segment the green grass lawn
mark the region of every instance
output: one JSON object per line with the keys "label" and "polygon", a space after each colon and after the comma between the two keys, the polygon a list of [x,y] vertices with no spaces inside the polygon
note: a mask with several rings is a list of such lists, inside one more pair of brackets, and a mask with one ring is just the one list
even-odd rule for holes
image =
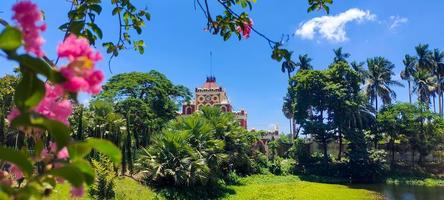
{"label": "green grass lawn", "polygon": [[297,176],[284,176],[262,175],[255,175],[241,179],[241,185],[237,186],[230,186],[236,193],[235,195],[231,195],[226,199],[235,200],[264,200],[272,199],[285,200],[289,199],[312,200],[341,200],[345,199],[350,200],[368,200],[383,199],[379,194],[367,190],[350,188],[344,185],[319,183],[302,181]]}
{"label": "green grass lawn", "polygon": [[[121,200],[142,200],[151,199],[156,195],[148,187],[144,186],[133,180],[127,177],[119,177],[115,179],[115,187],[114,185],[115,195],[116,199]],[[47,200],[61,200],[70,199],[70,185],[67,183],[63,184],[59,184],[55,189],[51,195]],[[85,196],[80,200],[85,200],[90,199],[88,196],[87,191],[85,191]]]}
{"label": "green grass lawn", "polygon": [[[341,200],[345,199],[350,200],[376,200],[381,198],[378,194],[367,190],[350,188],[344,185],[319,183],[303,181],[296,176],[256,175],[240,179],[241,184],[236,186],[229,186],[235,193],[224,198],[228,200],[284,200],[290,199],[307,200]],[[140,184],[129,178],[117,178],[115,184],[115,189],[116,199],[123,200],[144,200],[153,199],[156,194],[149,188]],[[69,199],[69,194],[70,187],[68,183],[57,186],[48,200],[60,200]],[[83,199],[89,199],[87,193]]]}

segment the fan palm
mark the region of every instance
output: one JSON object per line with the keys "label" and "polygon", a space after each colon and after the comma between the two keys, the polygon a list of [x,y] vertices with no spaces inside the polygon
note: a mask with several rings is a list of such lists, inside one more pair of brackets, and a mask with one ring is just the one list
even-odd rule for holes
{"label": "fan palm", "polygon": [[341,46],[340,48],[336,49],[333,50],[335,55],[334,60],[334,62],[337,62],[342,61],[347,62],[347,60],[345,60],[351,56],[351,54],[349,53],[343,53],[342,48]]}
{"label": "fan palm", "polygon": [[414,74],[416,70],[415,67],[417,60],[417,58],[413,56],[411,56],[407,54],[404,59],[403,62],[405,68],[402,70],[400,75],[402,79],[407,81],[408,82],[409,96],[409,102],[411,105],[412,101],[411,97],[412,95],[411,86],[411,82]]}
{"label": "fan palm", "polygon": [[365,94],[370,98],[371,103],[375,102],[376,113],[378,110],[378,97],[382,99],[383,104],[391,104],[392,99],[396,98],[396,94],[392,87],[393,86],[404,86],[396,80],[392,80],[391,76],[394,75],[393,70],[395,66],[391,62],[386,59],[382,57],[376,57],[374,58],[367,59],[368,72],[364,87]]}

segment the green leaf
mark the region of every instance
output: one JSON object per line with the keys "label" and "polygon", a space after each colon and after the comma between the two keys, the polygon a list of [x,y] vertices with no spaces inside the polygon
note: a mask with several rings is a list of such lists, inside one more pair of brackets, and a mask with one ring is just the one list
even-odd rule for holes
{"label": "green leaf", "polygon": [[0,49],[6,50],[7,51],[11,51],[15,50],[21,46],[22,44],[22,34],[20,30],[16,28],[9,26],[7,26],[0,34]]}
{"label": "green leaf", "polygon": [[85,181],[88,185],[92,185],[90,184],[94,183],[95,173],[94,169],[91,166],[88,161],[81,159],[83,160],[74,160],[76,161],[72,162],[72,165],[77,167],[83,174]]}
{"label": "green leaf", "polygon": [[35,127],[47,130],[51,135],[51,136],[55,141],[59,150],[66,146],[67,146],[68,143],[70,139],[69,133],[70,131],[68,127],[62,123],[58,121],[45,118],[35,113],[22,113],[21,115],[16,118],[12,121],[12,126],[16,127],[29,126]]}
{"label": "green leaf", "polygon": [[92,148],[93,148],[99,152],[106,155],[107,156],[116,164],[120,164],[122,157],[122,155],[118,147],[115,146],[112,142],[105,140],[94,138],[89,138],[85,141],[90,144]]}
{"label": "green leaf", "polygon": [[32,173],[33,167],[26,156],[22,153],[18,151],[0,146],[0,160],[7,161],[14,164],[21,169],[23,173],[27,176],[31,175]]}
{"label": "green leaf", "polygon": [[88,143],[84,142],[81,142],[73,144],[68,147],[69,153],[71,159],[83,158],[84,157],[90,153],[92,148]]}
{"label": "green leaf", "polygon": [[28,72],[22,72],[23,76],[19,84],[18,84],[16,88],[16,92],[14,97],[14,101],[18,108],[22,110],[27,110],[32,108],[38,105],[39,103],[43,98],[45,94],[45,88],[44,83],[40,80],[38,79],[36,75]]}
{"label": "green leaf", "polygon": [[98,25],[94,23],[90,23],[89,25],[93,31],[97,34],[98,38],[102,39],[103,35],[102,30],[97,26]]}
{"label": "green leaf", "polygon": [[90,7],[88,8],[94,11],[98,14],[100,14],[102,10],[102,7],[98,4],[94,4],[87,6]]}
{"label": "green leaf", "polygon": [[80,34],[83,29],[85,25],[84,21],[72,21],[68,28],[70,32],[75,34],[76,35],[80,35]]}
{"label": "green leaf", "polygon": [[77,187],[82,186],[82,185],[84,181],[84,177],[82,172],[78,167],[71,164],[69,164],[60,168],[54,169],[48,172],[48,174],[49,174],[66,179],[69,182],[74,186]]}
{"label": "green leaf", "polygon": [[48,78],[48,80],[52,82],[53,83],[61,83],[65,81],[65,79],[61,73],[57,71],[53,68],[46,62],[40,58],[36,58],[26,54],[24,54],[11,58],[17,60],[20,64],[20,66],[22,66],[29,70],[34,71],[32,72],[37,73],[43,75]]}

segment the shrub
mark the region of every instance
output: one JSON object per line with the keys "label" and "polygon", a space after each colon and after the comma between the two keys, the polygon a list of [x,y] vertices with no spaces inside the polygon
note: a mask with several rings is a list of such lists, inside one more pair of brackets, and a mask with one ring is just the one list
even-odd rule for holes
{"label": "shrub", "polygon": [[96,172],[96,179],[93,185],[90,186],[89,190],[89,194],[92,198],[97,199],[114,199],[115,195],[114,190],[114,179],[116,175],[113,170],[113,166],[111,161],[105,156],[99,154],[98,159],[99,160],[92,160],[92,165]]}

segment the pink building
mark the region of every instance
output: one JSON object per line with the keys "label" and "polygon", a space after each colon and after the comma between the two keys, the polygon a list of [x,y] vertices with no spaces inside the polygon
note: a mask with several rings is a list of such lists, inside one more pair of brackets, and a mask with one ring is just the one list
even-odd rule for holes
{"label": "pink building", "polygon": [[195,99],[188,103],[185,103],[182,108],[182,115],[188,115],[198,111],[200,107],[205,106],[216,106],[220,108],[222,112],[230,112],[234,113],[236,117],[239,121],[242,127],[247,128],[247,112],[242,109],[239,111],[233,111],[232,106],[229,100],[225,91],[216,82],[216,78],[212,76],[206,78],[206,82],[202,86],[195,89]]}

